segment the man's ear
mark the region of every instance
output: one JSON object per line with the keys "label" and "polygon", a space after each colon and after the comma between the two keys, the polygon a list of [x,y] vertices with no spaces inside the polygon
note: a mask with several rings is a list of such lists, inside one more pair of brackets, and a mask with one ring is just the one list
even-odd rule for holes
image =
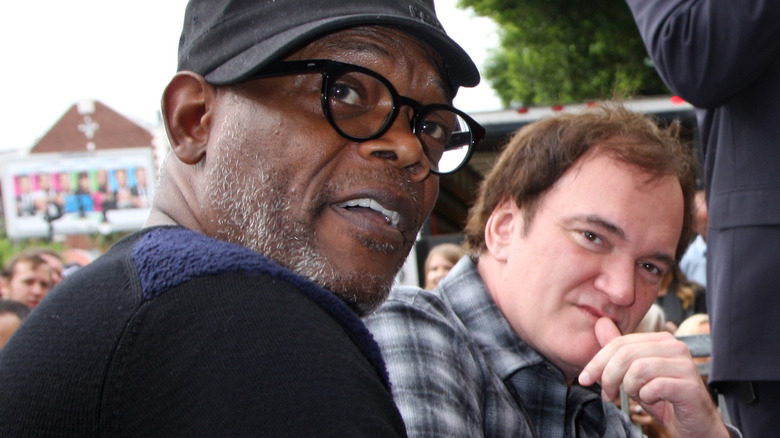
{"label": "man's ear", "polygon": [[197,164],[206,153],[210,130],[211,115],[210,111],[215,94],[215,88],[200,75],[187,71],[183,71],[176,74],[164,91],[162,101],[162,113],[171,145],[177,157],[186,164]]}
{"label": "man's ear", "polygon": [[493,258],[499,261],[506,262],[511,250],[512,235],[518,227],[522,227],[522,212],[515,204],[514,199],[507,199],[497,206],[488,218],[485,229],[485,243],[488,251]]}

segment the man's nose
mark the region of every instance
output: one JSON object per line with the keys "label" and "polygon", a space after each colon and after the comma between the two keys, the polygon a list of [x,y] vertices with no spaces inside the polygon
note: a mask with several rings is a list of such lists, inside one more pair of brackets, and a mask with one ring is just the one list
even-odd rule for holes
{"label": "man's nose", "polygon": [[40,283],[35,283],[32,288],[32,292],[35,296],[39,296],[43,295],[47,292],[49,288],[47,285]]}
{"label": "man's nose", "polygon": [[410,126],[410,117],[405,111],[401,111],[394,121],[391,127],[380,138],[361,142],[359,148],[361,156],[368,160],[374,160],[378,159],[385,160],[392,165],[409,171],[411,180],[415,182],[422,181],[430,174],[431,164],[424,150],[424,146]]}
{"label": "man's nose", "polygon": [[626,260],[622,260],[617,257],[613,257],[603,265],[602,271],[597,277],[595,281],[595,287],[609,297],[610,301],[616,305],[627,307],[633,304],[635,300],[636,294],[635,285],[636,287],[636,262]]}

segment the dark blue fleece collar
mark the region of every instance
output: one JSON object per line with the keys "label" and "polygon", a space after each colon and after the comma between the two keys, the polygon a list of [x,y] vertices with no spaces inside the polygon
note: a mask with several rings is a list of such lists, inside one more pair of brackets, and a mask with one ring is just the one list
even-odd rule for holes
{"label": "dark blue fleece collar", "polygon": [[378,346],[361,319],[339,299],[329,291],[281,266],[262,255],[244,247],[212,238],[185,228],[175,227],[159,227],[150,230],[134,245],[132,259],[138,269],[143,297],[150,300],[181,284],[196,278],[227,273],[244,272],[262,273],[282,280],[292,285],[334,317],[345,329],[353,341],[374,366],[386,387],[390,387],[388,375]]}

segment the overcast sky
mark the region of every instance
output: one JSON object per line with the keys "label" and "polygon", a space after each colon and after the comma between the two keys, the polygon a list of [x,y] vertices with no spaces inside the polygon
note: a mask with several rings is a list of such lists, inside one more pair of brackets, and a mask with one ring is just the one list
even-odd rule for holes
{"label": "overcast sky", "polygon": [[[102,102],[116,111],[144,125],[154,124],[157,119],[161,92],[176,69],[176,53],[186,0],[136,0],[132,2],[121,2],[114,0],[41,0],[37,1],[5,1],[0,8],[3,23],[0,27],[0,85],[4,89],[0,93],[0,150],[30,148],[74,104],[83,99],[94,99]],[[435,0],[439,17],[449,34],[463,46],[481,69],[488,48],[498,44],[491,20],[475,17],[474,13],[454,8],[455,0]],[[470,112],[498,109],[501,104],[485,82],[475,89],[461,89],[454,105]]]}

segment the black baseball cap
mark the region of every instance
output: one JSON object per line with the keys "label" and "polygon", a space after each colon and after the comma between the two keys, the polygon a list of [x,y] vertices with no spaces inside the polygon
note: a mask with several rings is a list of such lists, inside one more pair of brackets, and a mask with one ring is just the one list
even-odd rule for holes
{"label": "black baseball cap", "polygon": [[316,38],[335,31],[352,27],[378,25],[399,29],[426,43],[441,54],[453,92],[460,86],[474,87],[480,81],[478,69],[465,51],[447,35],[435,14],[433,0],[190,0],[186,8],[184,25],[179,45],[178,71],[187,70],[202,74],[207,82],[217,85],[226,85],[240,82]]}

